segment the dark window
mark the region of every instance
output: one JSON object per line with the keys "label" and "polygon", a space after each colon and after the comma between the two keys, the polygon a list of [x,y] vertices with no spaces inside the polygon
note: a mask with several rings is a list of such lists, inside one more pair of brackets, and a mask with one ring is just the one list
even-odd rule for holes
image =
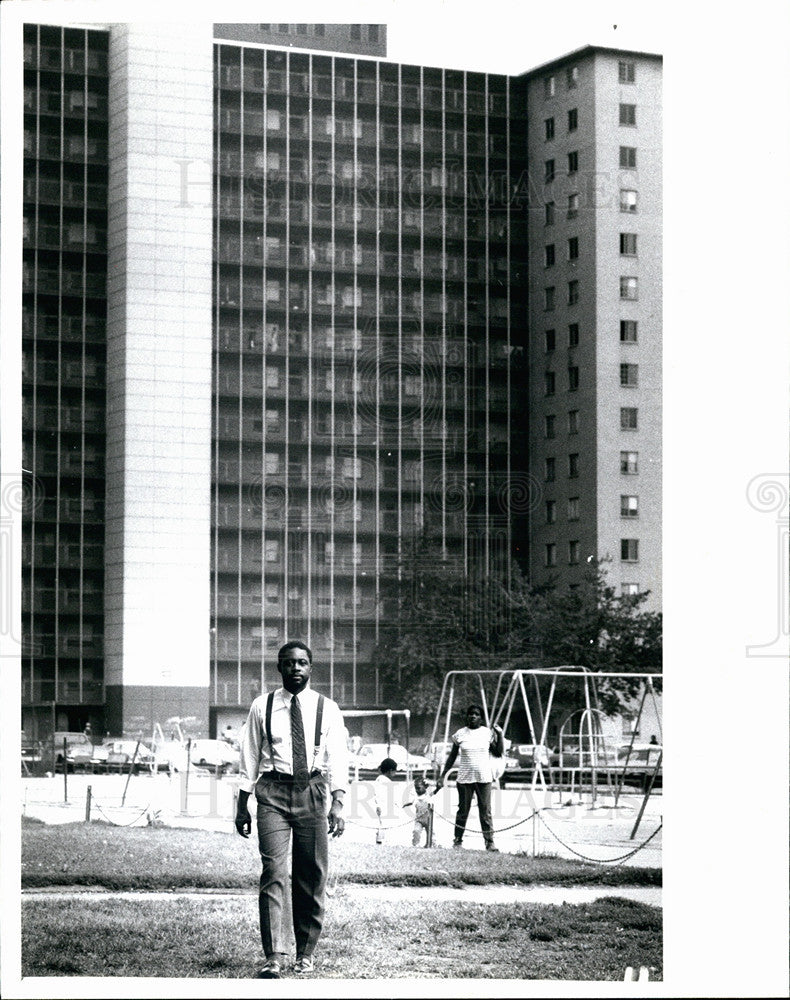
{"label": "dark window", "polygon": [[620,146],[619,155],[619,164],[621,168],[630,169],[635,169],[637,161],[637,151],[636,147]]}
{"label": "dark window", "polygon": [[568,325],[568,347],[576,347],[579,343],[579,323],[573,323]]}
{"label": "dark window", "polygon": [[554,140],[555,130],[555,121],[553,117],[546,119],[544,123],[545,127],[545,137],[546,141]]}
{"label": "dark window", "polygon": [[621,103],[619,106],[619,124],[623,126],[636,126],[636,105],[632,104],[625,104]]}
{"label": "dark window", "polygon": [[573,108],[568,110],[568,131],[571,132],[576,130],[578,126],[578,108]]}

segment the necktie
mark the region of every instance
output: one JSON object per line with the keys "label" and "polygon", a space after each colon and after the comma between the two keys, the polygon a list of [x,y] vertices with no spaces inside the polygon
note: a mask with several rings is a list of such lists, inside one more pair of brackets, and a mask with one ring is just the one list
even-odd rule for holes
{"label": "necktie", "polygon": [[304,730],[301,709],[297,697],[293,696],[291,700],[291,724],[292,746],[292,763],[295,787],[302,790],[306,789],[309,782],[309,778]]}

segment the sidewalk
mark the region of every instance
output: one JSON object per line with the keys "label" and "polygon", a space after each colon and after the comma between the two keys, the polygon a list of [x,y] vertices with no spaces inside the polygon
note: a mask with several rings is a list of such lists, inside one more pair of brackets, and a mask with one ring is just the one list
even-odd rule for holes
{"label": "sidewalk", "polygon": [[[654,794],[648,800],[636,834],[631,838],[643,800],[641,795],[622,795],[615,809],[613,795],[599,795],[593,808],[587,796],[542,792],[532,795],[528,788],[493,789],[492,808],[496,845],[504,853],[524,852],[604,862],[653,867],[661,867],[661,851],[662,795]],[[91,819],[123,826],[157,824],[232,833],[236,785],[235,777],[218,778],[201,772],[172,775],[111,775],[68,775],[64,802],[64,776],[22,779],[21,814],[51,824],[84,821],[88,791],[91,787]],[[345,802],[346,840],[356,843],[374,843],[378,825],[373,804],[373,781],[352,782]],[[444,788],[432,799],[434,806],[434,847],[451,848],[457,796],[454,787]],[[386,825],[385,844],[411,845],[412,816],[397,809]],[[473,805],[464,840],[465,849],[482,849],[483,841],[476,809]]]}

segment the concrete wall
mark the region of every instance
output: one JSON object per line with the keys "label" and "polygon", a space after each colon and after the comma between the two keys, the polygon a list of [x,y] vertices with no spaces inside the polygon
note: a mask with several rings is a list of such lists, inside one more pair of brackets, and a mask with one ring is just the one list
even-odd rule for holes
{"label": "concrete wall", "polygon": [[[212,325],[211,305],[212,219],[210,166],[213,150],[213,90],[212,33],[210,25],[131,23],[110,27],[110,147],[108,259],[106,586],[105,592],[107,708],[115,729],[148,725],[151,711],[177,715],[185,705],[208,723]],[[185,198],[183,163],[194,164],[193,177],[202,170],[207,186]]]}

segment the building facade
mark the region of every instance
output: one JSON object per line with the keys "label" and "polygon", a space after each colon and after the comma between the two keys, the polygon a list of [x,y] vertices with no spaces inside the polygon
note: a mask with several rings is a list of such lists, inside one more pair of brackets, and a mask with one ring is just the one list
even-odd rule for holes
{"label": "building facade", "polygon": [[651,591],[645,606],[658,611],[661,606],[661,489],[662,226],[661,59],[656,55],[588,48],[525,74],[529,172],[537,202],[529,229],[529,470],[542,485],[543,497],[531,516],[529,574],[535,583],[552,578],[565,585],[577,584],[591,561],[601,561],[617,594]]}
{"label": "building facade", "polygon": [[[620,479],[603,468],[612,447],[641,453],[639,476],[658,453],[658,410],[649,403],[658,355],[646,349],[653,328],[634,313],[661,286],[657,239],[639,229],[639,258],[608,254],[620,217],[579,213],[579,235],[555,221],[554,262],[548,264],[545,187],[534,183],[544,119],[542,70],[519,77],[402,65],[383,61],[384,26],[198,25],[167,32],[129,24],[84,29],[29,25],[25,29],[24,461],[43,497],[25,522],[23,725],[29,735],[74,728],[145,733],[177,716],[194,735],[208,735],[242,719],[252,697],[276,681],[276,650],[286,638],[303,637],[316,651],[316,686],[350,709],[382,705],[382,683],[371,661],[385,617],[382,590],[414,543],[426,537],[467,573],[503,573],[517,559],[538,579],[542,569],[529,554],[575,541],[558,533],[551,541],[540,518],[555,489],[540,476],[560,418],[546,407],[544,357],[535,346],[546,335],[537,262],[579,285],[578,302],[555,303],[555,332],[578,322],[578,344],[562,348],[579,372],[578,479],[583,549],[608,554],[623,532],[609,507]],[[578,127],[587,136],[589,167],[618,147],[616,128],[607,136],[601,94],[618,103],[606,73],[625,56],[587,49],[580,56]],[[647,526],[660,538],[650,495],[655,477],[621,494],[638,495],[640,566],[652,559]],[[639,322],[638,339],[597,346],[601,331],[618,317]],[[630,408],[639,413],[627,447],[604,420]],[[612,364],[639,366],[639,385],[603,383]],[[640,297],[608,300],[608,284],[636,278]],[[635,185],[641,214],[661,197]],[[575,234],[579,259],[558,260],[558,241],[569,248]],[[638,144],[641,172],[661,150]],[[555,417],[553,438],[534,431]]]}

